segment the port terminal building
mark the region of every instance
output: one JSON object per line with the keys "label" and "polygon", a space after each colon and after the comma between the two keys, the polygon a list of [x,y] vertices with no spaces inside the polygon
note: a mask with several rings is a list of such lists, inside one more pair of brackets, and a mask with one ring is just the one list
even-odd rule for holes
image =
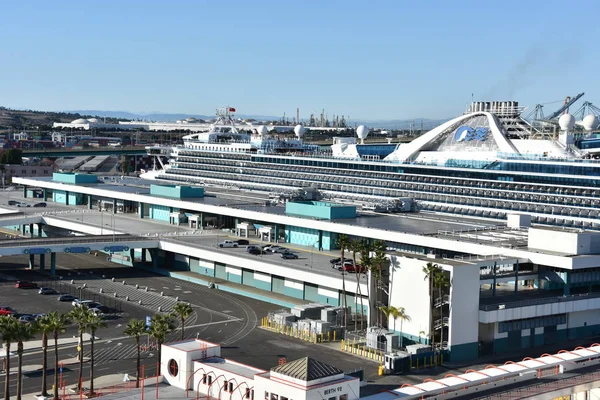
{"label": "port terminal building", "polygon": [[[204,282],[215,280],[236,284],[238,292],[244,294],[244,287],[261,292],[263,299],[287,306],[309,301],[340,307],[343,295],[354,313],[364,312],[373,321],[379,305],[366,294],[375,292],[371,273],[355,278],[331,268],[329,259],[340,255],[336,240],[340,234],[386,242],[388,266],[384,304],[404,308],[411,319],[400,325],[390,317],[387,325],[403,338],[404,344],[426,343],[430,340],[424,332],[438,331],[438,339],[453,361],[475,360],[482,355],[582,339],[600,334],[600,233],[577,228],[561,228],[532,225],[529,216],[514,213],[504,221],[434,215],[426,212],[396,215],[359,210],[357,206],[316,201],[289,202],[284,205],[268,205],[268,199],[252,192],[226,191],[209,187],[166,185],[135,178],[104,180],[93,175],[57,173],[47,178],[14,178],[15,183],[23,186],[24,197],[32,197],[35,190],[48,203],[106,212],[155,224],[195,229],[197,235],[158,237],[145,248],[143,242],[136,242],[135,248],[110,251],[124,264]],[[282,260],[269,256],[247,254],[244,248],[219,248],[220,241],[244,238],[255,244],[277,243],[303,255],[303,260]],[[429,263],[438,265],[449,280],[449,291],[432,305],[433,296],[422,269]],[[98,229],[81,222],[62,225],[71,231],[98,234]],[[43,235],[46,228],[42,222],[36,227],[24,224],[18,229],[32,229]],[[217,232],[216,236],[208,236],[206,232]],[[14,228],[14,222],[4,222]]]}

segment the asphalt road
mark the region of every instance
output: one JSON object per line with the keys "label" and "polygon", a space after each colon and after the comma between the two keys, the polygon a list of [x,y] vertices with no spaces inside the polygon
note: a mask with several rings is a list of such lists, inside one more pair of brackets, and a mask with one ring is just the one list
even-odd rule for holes
{"label": "asphalt road", "polygon": [[[110,301],[110,297],[100,298],[96,288],[115,285],[111,278],[115,277],[116,283],[126,279],[128,287],[137,284],[141,287],[149,287],[155,297],[161,291],[168,299],[177,296],[193,305],[195,313],[186,322],[185,337],[202,339],[223,344],[221,356],[264,369],[277,366],[280,358],[285,358],[289,361],[308,356],[324,361],[347,371],[364,368],[367,377],[374,380],[377,376],[377,365],[327,347],[311,344],[257,328],[260,319],[270,311],[281,307],[253,299],[209,289],[203,286],[153,274],[128,267],[122,267],[106,261],[104,257],[76,254],[61,254],[58,260],[58,273],[62,278],[62,291],[78,294],[78,282],[87,281],[94,289],[82,291],[82,297],[96,299],[113,309],[106,320],[108,327],[98,331],[95,349],[95,376],[127,373],[135,377],[136,350],[134,341],[123,334],[124,326],[130,318],[143,318],[157,311],[152,307],[119,300]],[[73,307],[68,303],[60,303],[55,295],[45,296],[37,294],[37,290],[18,289],[6,282],[0,281],[0,305],[12,306],[19,313],[46,313],[52,311],[67,312]],[[49,284],[48,277],[25,269],[28,258],[24,256],[0,257],[0,275],[37,281],[40,286]],[[23,393],[39,392],[41,371],[24,373],[23,382]],[[156,350],[143,352],[142,359],[147,376],[154,376],[157,359]],[[23,359],[23,365],[41,365],[41,348],[27,350]],[[63,368],[63,378],[69,386],[75,384],[78,378],[78,365],[70,365]],[[59,360],[77,357],[76,343],[61,346]],[[62,337],[76,336],[76,328],[72,325]],[[11,374],[11,394],[16,392],[16,375]],[[178,329],[170,335],[169,340],[178,340],[182,332]],[[84,380],[89,375],[89,363],[84,363]],[[51,366],[48,372],[49,388],[52,384],[53,372]],[[5,376],[0,376],[0,391],[3,391]],[[89,346],[84,345],[84,355],[89,356]],[[48,356],[49,363],[53,366],[53,353]],[[74,286],[68,283],[72,279],[76,280]]]}

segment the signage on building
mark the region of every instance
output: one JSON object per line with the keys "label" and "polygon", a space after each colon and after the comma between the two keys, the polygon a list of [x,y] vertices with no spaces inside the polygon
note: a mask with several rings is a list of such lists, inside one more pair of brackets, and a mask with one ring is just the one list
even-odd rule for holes
{"label": "signage on building", "polygon": [[343,387],[341,386],[339,386],[335,388],[325,389],[324,391],[324,395],[328,395],[343,391]]}
{"label": "signage on building", "polygon": [[486,139],[489,132],[489,128],[485,127],[481,127],[475,128],[467,126],[460,126],[456,131],[455,136],[455,140],[458,142],[477,140],[478,141],[483,141]]}

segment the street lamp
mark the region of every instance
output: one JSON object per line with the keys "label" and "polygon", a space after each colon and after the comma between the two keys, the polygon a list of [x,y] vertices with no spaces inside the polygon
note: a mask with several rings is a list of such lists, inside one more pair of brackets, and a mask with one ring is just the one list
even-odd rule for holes
{"label": "street lamp", "polygon": [[315,244],[316,244],[320,242],[320,240],[318,240],[313,243],[312,242],[311,248],[311,252],[310,267],[312,270],[313,266],[314,248]]}

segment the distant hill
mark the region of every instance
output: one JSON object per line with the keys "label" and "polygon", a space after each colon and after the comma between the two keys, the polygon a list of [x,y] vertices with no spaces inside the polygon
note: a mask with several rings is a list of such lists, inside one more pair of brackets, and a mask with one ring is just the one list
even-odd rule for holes
{"label": "distant hill", "polygon": [[[157,113],[140,114],[123,111],[89,110],[77,110],[58,112],[27,110],[16,110],[0,106],[0,130],[17,129],[36,129],[47,130],[51,128],[53,122],[70,122],[79,118],[88,118],[95,117],[112,123],[122,120],[139,120],[172,122],[185,119],[190,117],[205,120],[213,119],[214,115],[187,114],[175,113]],[[447,120],[434,120],[422,118],[415,119],[403,119],[350,121],[351,128],[363,124],[372,128],[387,129],[399,129],[408,130],[411,126],[418,131],[422,125],[425,130],[431,129]],[[263,115],[256,115],[236,114],[236,118],[249,119],[254,119],[258,121],[278,121],[278,117]]]}
{"label": "distant hill", "polygon": [[[46,130],[51,128],[54,122],[70,122],[79,118],[88,118],[95,117],[99,118],[97,114],[70,112],[56,112],[29,110],[16,110],[0,106],[0,130],[6,130],[10,129],[23,130],[37,129]],[[110,122],[117,121],[110,117]]]}
{"label": "distant hill", "polygon": [[[158,112],[154,113],[140,114],[132,113],[125,111],[88,110],[73,110],[68,112],[90,115],[98,115],[101,117],[107,116],[119,119],[142,120],[149,121],[172,122],[179,120],[183,120],[187,118],[193,118],[207,120],[215,118],[215,115],[186,114],[174,113],[162,113]],[[278,117],[261,115],[234,114],[236,118],[249,119],[255,119],[259,121],[270,121],[279,119]]]}
{"label": "distant hill", "polygon": [[[134,120],[158,121],[171,122],[188,118],[195,118],[205,120],[213,119],[214,115],[187,114],[173,113],[159,113],[137,114],[124,111],[88,110],[74,110],[69,112],[85,115],[96,115],[102,117],[104,116],[116,118],[124,118]],[[422,120],[424,130],[432,129],[448,119],[440,120],[435,120],[423,118],[416,119],[394,120],[374,120],[350,121],[352,126],[364,124],[370,127],[385,129],[409,129],[412,123],[414,129],[420,129]],[[276,121],[280,119],[279,117],[259,115],[235,114],[236,118],[249,119],[254,119],[258,121]]]}

